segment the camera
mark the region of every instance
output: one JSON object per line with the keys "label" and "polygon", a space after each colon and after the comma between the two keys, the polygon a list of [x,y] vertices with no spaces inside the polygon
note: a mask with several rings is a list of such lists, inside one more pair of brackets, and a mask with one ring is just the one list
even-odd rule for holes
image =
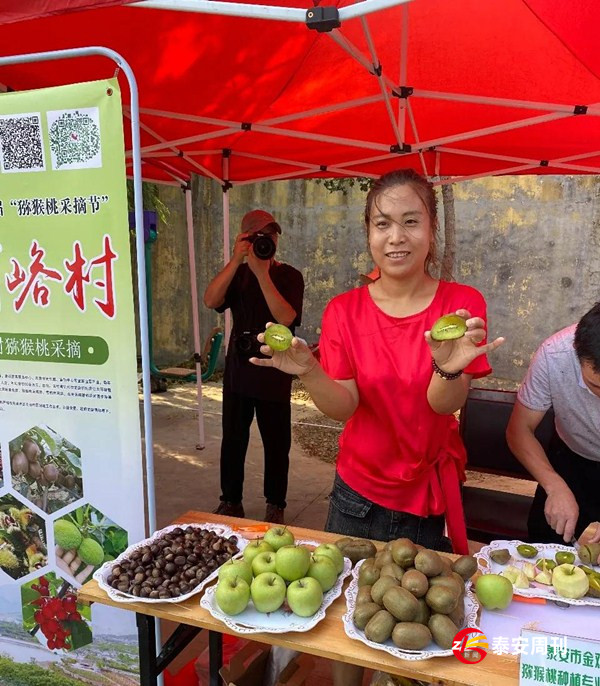
{"label": "camera", "polygon": [[257,334],[249,331],[244,331],[236,336],[234,342],[236,351],[241,355],[245,357],[250,357],[259,356],[261,343],[257,339]]}
{"label": "camera", "polygon": [[269,260],[275,255],[276,249],[275,243],[269,234],[257,232],[246,237],[243,240],[250,242],[253,246],[254,255],[260,259],[265,260]]}

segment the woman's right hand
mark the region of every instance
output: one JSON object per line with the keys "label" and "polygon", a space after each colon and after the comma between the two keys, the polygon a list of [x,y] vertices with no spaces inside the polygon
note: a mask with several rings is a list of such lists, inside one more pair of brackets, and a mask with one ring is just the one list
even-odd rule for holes
{"label": "woman's right hand", "polygon": [[[269,346],[264,343],[264,332],[257,336],[258,341],[263,344],[260,349],[261,353],[267,355],[268,359],[263,359],[254,357],[250,358],[250,362],[257,366],[272,367],[288,374],[295,375],[300,377],[312,371],[319,363],[308,347],[305,341],[297,337],[293,337],[291,345],[286,351],[281,352],[275,351]],[[268,328],[274,323],[268,322],[266,328]]]}

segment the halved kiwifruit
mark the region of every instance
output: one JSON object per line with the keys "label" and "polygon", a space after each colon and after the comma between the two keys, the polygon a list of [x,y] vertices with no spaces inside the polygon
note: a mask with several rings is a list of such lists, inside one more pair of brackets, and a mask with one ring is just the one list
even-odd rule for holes
{"label": "halved kiwifruit", "polygon": [[430,332],[432,340],[440,341],[451,340],[461,338],[466,333],[467,329],[466,320],[462,317],[456,314],[449,314],[443,316],[436,321],[432,327]]}

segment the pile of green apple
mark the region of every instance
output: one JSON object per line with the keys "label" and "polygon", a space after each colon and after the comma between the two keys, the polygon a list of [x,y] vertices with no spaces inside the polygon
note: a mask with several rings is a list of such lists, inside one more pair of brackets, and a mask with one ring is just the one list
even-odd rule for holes
{"label": "pile of green apple", "polygon": [[[508,579],[513,587],[519,589],[527,589],[533,584],[552,587],[558,596],[571,599],[577,599],[588,595],[592,597],[600,597],[600,573],[585,565],[575,565],[576,559],[575,551],[557,551],[554,558],[542,558],[535,561],[520,561],[513,558],[507,549],[495,550],[491,557],[496,564],[507,565],[499,575]],[[531,559],[537,556],[539,552],[535,546],[523,544],[517,547],[517,552],[523,557]],[[579,552],[580,559],[587,562],[589,558],[588,551]]]}
{"label": "pile of green apple", "polygon": [[285,527],[273,527],[266,532],[264,538],[254,540],[247,545],[241,557],[231,559],[220,567],[215,595],[217,605],[226,615],[235,616],[246,610],[251,599],[255,610],[262,613],[272,613],[285,606],[300,617],[312,617],[321,607],[325,593],[333,587],[344,567],[344,556],[334,544],[320,544],[313,551],[303,544],[296,544],[293,533]]}

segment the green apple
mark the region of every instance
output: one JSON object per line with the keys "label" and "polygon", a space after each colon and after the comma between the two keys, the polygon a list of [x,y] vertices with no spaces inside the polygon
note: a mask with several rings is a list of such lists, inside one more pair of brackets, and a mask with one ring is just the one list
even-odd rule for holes
{"label": "green apple", "polygon": [[246,609],[250,598],[250,587],[246,581],[240,577],[228,578],[226,577],[219,581],[215,593],[215,598],[218,606],[225,614],[233,616],[238,615]]}
{"label": "green apple", "polygon": [[278,574],[267,572],[254,577],[250,588],[250,592],[255,609],[260,612],[267,613],[273,612],[279,609],[283,603],[286,595],[286,587],[285,582]]}
{"label": "green apple", "polygon": [[314,550],[314,554],[319,555],[323,554],[331,558],[336,568],[337,573],[339,574],[343,571],[344,565],[344,556],[338,547],[334,544],[321,544]]}
{"label": "green apple", "polygon": [[310,577],[306,577],[292,582],[287,589],[287,600],[288,604],[294,613],[301,617],[309,617],[315,614],[321,606],[323,599],[323,591],[320,583],[314,578]]}
{"label": "green apple", "polygon": [[312,554],[307,576],[316,579],[320,584],[323,592],[330,590],[335,584],[338,576],[336,568],[330,557],[323,555],[318,555]]}
{"label": "green apple", "polygon": [[275,551],[284,546],[289,545],[293,545],[295,541],[293,533],[286,527],[279,526],[270,528],[265,534],[264,539],[272,548]]}
{"label": "green apple", "polygon": [[576,599],[583,597],[589,591],[589,581],[588,577],[582,569],[571,564],[564,563],[556,566],[552,572],[552,585],[557,593],[562,597]]}
{"label": "green apple", "polygon": [[253,576],[252,571],[252,567],[250,563],[243,559],[239,558],[237,559],[230,559],[221,566],[218,571],[218,576],[219,580],[226,578],[235,578],[236,576],[244,579],[249,586],[252,581]]}
{"label": "green apple", "polygon": [[511,581],[507,578],[503,576],[495,574],[483,574],[476,579],[475,586],[475,593],[482,606],[487,609],[505,609],[511,603],[513,594],[513,587]]}
{"label": "green apple", "polygon": [[284,580],[290,582],[301,578],[305,576],[308,570],[310,563],[310,554],[309,549],[301,545],[293,545],[280,548],[276,553],[276,571]]}
{"label": "green apple", "polygon": [[256,539],[247,544],[243,552],[243,558],[251,564],[255,556],[263,552],[273,552],[273,550],[269,544],[262,539]]}
{"label": "green apple", "polygon": [[259,574],[268,572],[275,573],[276,571],[276,553],[269,551],[257,554],[252,561],[252,573],[257,577]]}

